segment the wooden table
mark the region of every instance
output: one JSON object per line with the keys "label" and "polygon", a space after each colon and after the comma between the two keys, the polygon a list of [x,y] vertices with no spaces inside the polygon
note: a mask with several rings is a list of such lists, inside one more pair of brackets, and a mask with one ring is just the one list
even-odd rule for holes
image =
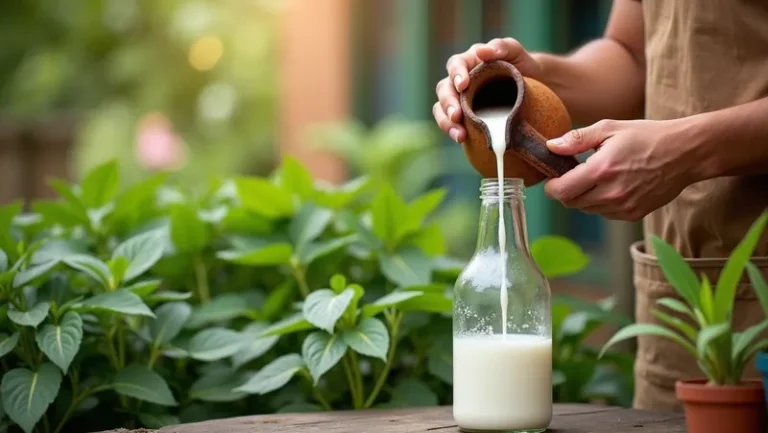
{"label": "wooden table", "polygon": [[[437,433],[454,433],[459,432],[453,419],[450,406],[433,408],[355,411],[253,416],[166,427],[161,429],[160,433],[382,433],[432,432]],[[686,433],[683,414],[646,412],[619,408],[587,405],[556,405],[554,420],[549,431],[555,433]],[[127,430],[116,430],[111,433],[130,432]]]}

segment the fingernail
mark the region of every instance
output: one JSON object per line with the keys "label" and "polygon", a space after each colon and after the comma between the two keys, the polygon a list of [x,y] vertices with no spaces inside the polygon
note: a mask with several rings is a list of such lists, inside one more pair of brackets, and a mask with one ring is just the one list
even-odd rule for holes
{"label": "fingernail", "polygon": [[564,144],[564,140],[561,138],[556,138],[547,141],[547,144],[558,146],[562,145]]}
{"label": "fingernail", "polygon": [[456,111],[456,110],[453,106],[449,106],[447,110],[447,115],[448,113],[449,118],[453,119],[453,116]]}
{"label": "fingernail", "polygon": [[463,80],[463,78],[461,75],[457,75],[454,79],[454,84],[458,91],[458,88],[459,86]]}
{"label": "fingernail", "polygon": [[458,138],[459,134],[459,130],[455,128],[452,128],[449,130],[449,134],[452,139],[458,143],[459,142]]}

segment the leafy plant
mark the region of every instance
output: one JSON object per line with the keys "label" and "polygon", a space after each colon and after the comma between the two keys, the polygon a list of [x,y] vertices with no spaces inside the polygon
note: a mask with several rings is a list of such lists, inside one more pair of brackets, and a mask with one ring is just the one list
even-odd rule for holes
{"label": "leafy plant", "polygon": [[[0,208],[0,312],[1,426],[14,425],[26,432],[97,431],[118,427],[148,427],[257,413],[448,404],[451,398],[451,287],[464,264],[446,255],[442,234],[432,217],[446,193],[440,188],[406,201],[389,186],[362,176],[336,188],[316,183],[303,166],[289,156],[269,178],[241,177],[213,182],[207,190],[192,196],[162,173],[121,190],[121,174],[116,163],[106,163],[89,172],[79,185],[52,180],[58,199],[33,202],[29,213],[16,203]],[[578,248],[565,239],[552,239],[533,248],[546,273],[562,275],[577,271],[587,262]],[[566,267],[551,258],[567,250],[572,263]]]}
{"label": "leafy plant", "polygon": [[744,366],[758,351],[768,348],[768,340],[759,338],[768,327],[768,319],[741,332],[735,332],[732,325],[733,313],[736,291],[746,269],[767,315],[768,313],[768,286],[760,273],[749,260],[768,222],[768,212],[764,212],[752,225],[746,235],[730,255],[714,289],[705,274],[699,279],[691,268],[671,246],[656,236],[651,239],[660,265],[666,278],[678,294],[680,299],[670,297],[659,299],[657,303],[659,307],[652,312],[662,324],[644,323],[631,324],[618,331],[603,348],[603,352],[616,342],[642,335],[652,335],[668,339],[678,344],[696,359],[701,370],[713,385],[736,385],[741,382]]}

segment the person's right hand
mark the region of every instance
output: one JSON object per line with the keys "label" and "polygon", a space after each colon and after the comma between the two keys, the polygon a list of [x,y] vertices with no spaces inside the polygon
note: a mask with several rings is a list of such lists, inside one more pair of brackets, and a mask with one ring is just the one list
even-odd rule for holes
{"label": "person's right hand", "polygon": [[440,128],[456,142],[461,144],[466,138],[466,131],[461,124],[462,111],[459,101],[459,93],[469,87],[469,72],[482,62],[486,62],[494,60],[504,60],[511,63],[525,76],[535,78],[540,77],[542,70],[541,64],[529,53],[522,46],[517,40],[510,38],[495,39],[486,44],[476,44],[464,53],[453,55],[448,61],[446,67],[449,76],[438,82],[436,89],[438,101],[433,107],[433,115]]}

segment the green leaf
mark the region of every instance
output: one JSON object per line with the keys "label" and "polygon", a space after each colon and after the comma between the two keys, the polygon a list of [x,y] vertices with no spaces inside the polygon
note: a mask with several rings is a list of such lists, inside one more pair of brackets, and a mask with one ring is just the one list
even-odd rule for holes
{"label": "green leaf", "polygon": [[652,310],[652,314],[659,320],[668,326],[675,329],[692,342],[697,340],[698,333],[696,329],[681,319],[677,318],[657,310]]}
{"label": "green leaf", "polygon": [[116,392],[122,395],[144,401],[164,406],[175,406],[178,404],[164,378],[152,370],[142,365],[133,364],[126,367],[117,373],[112,385]]}
{"label": "green leaf", "polygon": [[320,236],[325,230],[331,220],[333,213],[327,209],[320,208],[311,203],[306,203],[291,222],[289,234],[297,252],[301,254],[305,247]]}
{"label": "green leaf", "polygon": [[48,225],[60,225],[64,227],[85,226],[90,226],[89,215],[79,212],[66,203],[57,202],[45,200],[38,200],[32,204],[33,211],[41,215]]}
{"label": "green leaf", "polygon": [[665,307],[673,311],[684,314],[695,320],[694,314],[690,308],[685,304],[677,299],[671,298],[661,298],[656,301],[657,304]]}
{"label": "green leaf", "polygon": [[155,312],[156,318],[149,323],[149,332],[153,342],[156,347],[163,347],[171,342],[181,331],[192,313],[192,308],[188,303],[182,302],[172,302],[161,305]]}
{"label": "green leaf", "polygon": [[376,315],[390,307],[397,305],[410,299],[418,297],[423,295],[423,292],[415,291],[394,291],[382,297],[370,304],[364,305],[362,309],[362,317],[365,318],[372,317]]}
{"label": "green leaf", "polygon": [[13,280],[13,287],[17,288],[28,285],[47,274],[50,271],[59,263],[55,261],[51,261],[43,264],[31,266],[16,274]]}
{"label": "green leaf", "polygon": [[627,326],[621,329],[611,337],[609,341],[604,345],[599,355],[601,358],[608,348],[620,341],[643,335],[651,335],[666,338],[675,342],[696,358],[698,358],[696,348],[689,342],[684,339],[678,334],[670,330],[659,325],[646,323],[636,323]]}
{"label": "green leaf", "polygon": [[304,362],[308,367],[316,385],[322,376],[339,362],[346,352],[347,345],[338,334],[332,334],[322,331],[317,331],[307,336],[304,341],[302,347],[302,355]]}
{"label": "green leaf", "polygon": [[65,264],[72,268],[80,271],[86,274],[101,285],[104,288],[110,288],[110,272],[107,264],[94,257],[87,255],[78,254],[78,255],[69,256],[62,259]]}
{"label": "green leaf", "polygon": [[264,302],[261,312],[264,318],[271,320],[279,315],[284,311],[284,308],[290,300],[294,292],[293,281],[289,279],[287,279],[271,292],[269,294]]}
{"label": "green leaf", "polygon": [[20,326],[26,326],[36,328],[47,316],[50,308],[50,304],[46,302],[42,302],[37,304],[27,311],[9,310],[7,313],[9,319]]}
{"label": "green leaf", "polygon": [[727,261],[721,273],[716,286],[714,301],[714,313],[713,317],[715,322],[720,322],[726,320],[732,313],[737,288],[742,276],[745,266],[752,255],[768,223],[768,212],[764,212],[752,225],[746,236],[737,246],[733,251]]}
{"label": "green leaf", "polygon": [[590,260],[578,244],[565,237],[559,236],[542,236],[532,243],[530,248],[532,257],[539,268],[547,278],[556,278],[576,274],[586,268]]}
{"label": "green leaf", "polygon": [[279,180],[280,184],[284,189],[293,193],[304,199],[309,198],[312,194],[314,188],[311,174],[297,159],[289,155],[284,155],[279,171]]}
{"label": "green leaf", "polygon": [[8,268],[8,257],[3,250],[0,250],[0,273],[6,272]]}
{"label": "green leaf", "polygon": [[188,351],[191,357],[199,361],[210,362],[226,358],[231,356],[238,352],[243,346],[245,342],[243,337],[240,333],[224,328],[209,328],[199,332],[190,340]]}
{"label": "green leaf", "polygon": [[443,294],[425,293],[420,296],[412,298],[397,305],[397,309],[404,312],[415,311],[441,313],[447,313],[453,311],[453,304],[452,299]]}
{"label": "green leaf", "polygon": [[700,309],[707,323],[711,323],[715,320],[714,315],[715,314],[714,307],[714,303],[712,290],[709,281],[705,275],[703,275],[699,298],[699,303]]}
{"label": "green leaf", "polygon": [[438,224],[434,223],[425,227],[408,240],[408,244],[416,247],[425,253],[430,256],[438,256],[444,254],[446,250],[445,239],[442,230]]}
{"label": "green leaf", "polygon": [[208,303],[200,306],[195,309],[188,321],[186,327],[192,329],[196,329],[211,323],[225,322],[235,318],[247,315],[249,311],[248,300],[244,294],[236,293],[230,293],[217,296]]}
{"label": "green leaf", "polygon": [[700,330],[696,343],[697,344],[698,358],[701,359],[705,358],[711,342],[730,331],[730,324],[726,323],[721,323],[714,325],[708,326]]}
{"label": "green leaf", "polygon": [[17,368],[8,372],[3,376],[0,388],[3,406],[7,415],[27,433],[31,433],[38,422],[45,413],[49,406],[55,399],[59,392],[62,376],[60,370],[50,363],[43,363],[36,373],[25,368]]}
{"label": "green leaf", "polygon": [[116,257],[108,262],[108,269],[112,278],[111,286],[115,286],[122,283],[123,279],[125,278],[125,274],[129,267],[129,263],[127,259],[123,257]]}
{"label": "green leaf", "polygon": [[218,258],[226,261],[243,265],[254,266],[272,266],[281,265],[289,263],[293,253],[293,248],[290,244],[284,243],[275,243],[277,244],[268,245],[264,247],[248,251],[237,251],[235,250],[221,251],[216,254]]}
{"label": "green leaf", "polygon": [[300,253],[299,258],[300,263],[306,266],[314,262],[314,261],[346,247],[358,239],[357,235],[354,234],[343,237],[308,244]]}
{"label": "green leaf", "polygon": [[143,426],[149,429],[159,429],[168,426],[182,424],[178,417],[170,414],[139,413],[138,417]]}
{"label": "green leaf", "polygon": [[163,255],[164,241],[164,233],[160,230],[153,230],[133,237],[120,244],[115,250],[112,256],[113,260],[118,257],[123,257],[128,260],[129,265],[124,276],[124,281],[130,281],[140,276],[158,262]]}
{"label": "green leaf", "polygon": [[4,251],[9,257],[11,262],[15,262],[19,255],[16,248],[17,241],[14,237],[11,229],[14,219],[21,213],[23,205],[22,201],[16,201],[6,205],[0,206],[0,250]]}
{"label": "green leaf", "polygon": [[408,209],[406,215],[400,215],[400,218],[406,217],[402,223],[398,234],[401,240],[403,236],[419,231],[429,215],[433,213],[444,199],[447,193],[447,188],[439,188],[428,192],[415,199],[408,205]]}
{"label": "green leaf", "polygon": [[133,284],[124,289],[134,293],[142,298],[144,298],[155,292],[162,282],[161,280],[149,280],[145,281],[141,281]]}
{"label": "green leaf", "polygon": [[191,205],[176,205],[171,210],[170,216],[171,224],[170,234],[172,242],[180,252],[193,254],[201,251],[208,245],[210,234],[207,225],[200,219],[196,210]]}
{"label": "green leaf", "polygon": [[388,251],[393,251],[397,246],[401,230],[400,226],[407,226],[406,220],[408,209],[405,203],[395,192],[389,185],[384,185],[381,189],[371,205],[371,213],[373,233],[383,241]]}
{"label": "green leaf", "polygon": [[255,322],[245,327],[242,332],[243,338],[245,342],[238,352],[232,356],[233,366],[237,368],[261,356],[271,349],[279,341],[279,336],[270,336],[266,337],[262,336],[263,332],[269,327],[264,323]]}
{"label": "green leaf", "polygon": [[17,346],[19,338],[18,332],[11,335],[10,337],[5,334],[0,334],[0,358],[1,358],[11,352]]}
{"label": "green leaf", "polygon": [[749,261],[746,265],[746,267],[749,277],[758,298],[764,310],[764,314],[768,317],[768,286],[759,268]]}
{"label": "green leaf", "polygon": [[317,185],[314,192],[312,199],[320,205],[337,210],[348,208],[352,202],[359,198],[371,185],[369,176],[361,176],[347,182],[339,187],[331,185]]}
{"label": "green leaf", "polygon": [[189,391],[189,396],[191,399],[209,402],[231,402],[242,399],[248,395],[244,392],[234,390],[243,384],[243,379],[236,371],[229,369],[216,370],[204,375],[193,383]]}
{"label": "green leaf", "polygon": [[341,335],[342,339],[347,345],[360,354],[380,359],[386,362],[386,358],[390,343],[388,331],[386,327],[380,320],[373,318],[368,318],[361,321],[354,330],[349,330],[343,331]]}
{"label": "green leaf", "polygon": [[327,289],[322,289],[311,293],[306,299],[303,305],[303,313],[307,321],[320,328],[332,333],[337,322],[351,302],[355,294],[354,290],[350,289],[346,289],[341,293],[337,295],[331,290]]}
{"label": "green leaf", "polygon": [[382,252],[379,257],[379,263],[382,272],[388,280],[399,286],[404,286],[425,285],[430,282],[433,265],[429,258],[421,251],[411,247],[399,250],[394,254],[390,254]]}
{"label": "green leaf", "polygon": [[330,286],[332,290],[336,293],[341,293],[347,286],[346,278],[341,274],[336,274],[331,277],[330,282]]}
{"label": "green leaf", "polygon": [[82,193],[82,202],[90,209],[103,207],[114,199],[119,189],[119,170],[117,161],[110,161],[95,168],[87,174],[81,185]]}
{"label": "green leaf", "polygon": [[276,186],[265,179],[250,177],[240,177],[235,180],[240,200],[243,206],[248,210],[257,214],[274,219],[290,216],[294,213],[294,204],[293,197],[282,188]]}
{"label": "green leaf", "polygon": [[82,320],[78,314],[72,311],[68,311],[61,319],[58,325],[49,324],[36,331],[36,341],[38,346],[43,353],[66,374],[70,365],[80,348],[83,335]]}
{"label": "green leaf", "polygon": [[123,191],[116,200],[114,209],[111,216],[119,227],[129,227],[148,209],[152,209],[157,196],[158,188],[163,185],[168,177],[168,173],[160,173],[132,185]]}
{"label": "green leaf", "polygon": [[428,370],[430,374],[442,380],[449,385],[453,385],[453,369],[452,346],[452,336],[447,334],[439,337],[434,341],[430,348],[428,356]]}
{"label": "green leaf", "polygon": [[233,391],[251,394],[265,394],[278,389],[282,387],[289,382],[292,377],[304,367],[304,363],[300,355],[296,354],[287,354],[276,359],[263,368],[253,376],[244,384]]}
{"label": "green leaf", "polygon": [[169,302],[184,301],[189,299],[193,296],[191,292],[160,291],[159,291],[148,295],[146,299],[148,303]]}
{"label": "green leaf", "polygon": [[396,407],[429,407],[438,405],[438,397],[425,383],[419,380],[411,379],[407,379],[402,381],[393,389],[392,394],[391,404]]}
{"label": "green leaf", "polygon": [[660,266],[667,280],[681,297],[693,308],[699,308],[699,304],[698,295],[701,287],[700,282],[691,268],[674,248],[661,239],[654,235],[651,235],[651,241]]}
{"label": "green leaf", "polygon": [[105,311],[135,316],[140,316],[155,317],[154,313],[148,307],[141,298],[132,292],[123,289],[113,292],[108,292],[100,294],[85,300],[82,304],[81,308],[87,310]]}
{"label": "green leaf", "polygon": [[263,331],[262,337],[279,336],[302,331],[311,329],[313,328],[313,324],[306,320],[303,313],[299,312],[273,324]]}
{"label": "green leaf", "polygon": [[768,320],[761,321],[762,322],[747,329],[743,332],[734,334],[734,342],[732,350],[732,358],[737,366],[747,360],[743,357],[748,348],[753,344],[754,340],[764,332],[768,327]]}

